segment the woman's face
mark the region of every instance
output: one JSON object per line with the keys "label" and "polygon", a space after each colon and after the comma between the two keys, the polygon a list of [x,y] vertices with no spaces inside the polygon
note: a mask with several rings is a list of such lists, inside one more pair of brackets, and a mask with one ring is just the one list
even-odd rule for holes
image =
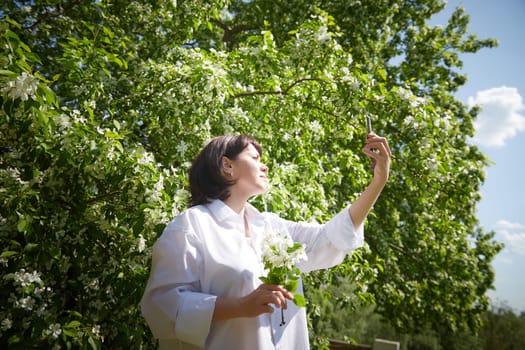
{"label": "woman's face", "polygon": [[260,155],[256,148],[251,143],[233,160],[228,160],[225,171],[227,174],[232,172],[233,176],[226,176],[229,178],[234,180],[235,184],[230,187],[230,193],[233,195],[239,195],[249,198],[255,195],[264,193],[268,186],[267,174],[268,168],[266,165],[261,162]]}

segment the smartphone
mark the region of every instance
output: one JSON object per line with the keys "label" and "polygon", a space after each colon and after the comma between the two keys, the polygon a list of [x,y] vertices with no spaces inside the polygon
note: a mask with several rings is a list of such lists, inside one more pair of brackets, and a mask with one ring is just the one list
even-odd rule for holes
{"label": "smartphone", "polygon": [[371,119],[369,115],[366,116],[366,120],[367,134],[368,134],[372,132]]}
{"label": "smartphone", "polygon": [[[367,137],[372,132],[371,119],[369,115],[368,115],[364,118],[366,119]],[[371,162],[370,166],[370,170],[373,174],[374,171],[375,165],[375,159],[371,158],[370,157]],[[377,150],[372,149],[372,151],[374,151],[375,152]]]}

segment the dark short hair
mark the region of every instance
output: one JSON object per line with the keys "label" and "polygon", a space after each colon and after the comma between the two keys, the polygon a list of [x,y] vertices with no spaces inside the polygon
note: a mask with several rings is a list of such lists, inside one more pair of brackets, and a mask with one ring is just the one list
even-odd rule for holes
{"label": "dark short hair", "polygon": [[230,159],[235,160],[240,153],[250,144],[254,146],[261,155],[262,153],[262,147],[253,138],[247,135],[226,135],[216,137],[210,140],[201,151],[193,162],[189,174],[191,196],[190,197],[190,206],[193,206],[208,203],[215,199],[225,200],[230,196],[229,187],[236,182],[225,177],[222,171],[222,158],[225,156]]}

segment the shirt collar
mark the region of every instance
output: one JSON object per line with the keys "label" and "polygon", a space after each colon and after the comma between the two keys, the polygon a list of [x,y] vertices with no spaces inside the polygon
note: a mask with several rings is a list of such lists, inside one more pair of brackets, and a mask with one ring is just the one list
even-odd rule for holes
{"label": "shirt collar", "polygon": [[[223,200],[216,199],[206,205],[210,211],[217,221],[221,222],[229,219],[238,220],[242,220],[242,217],[222,201]],[[255,220],[261,217],[262,215],[256,208],[249,203],[246,203],[245,211],[249,221]]]}

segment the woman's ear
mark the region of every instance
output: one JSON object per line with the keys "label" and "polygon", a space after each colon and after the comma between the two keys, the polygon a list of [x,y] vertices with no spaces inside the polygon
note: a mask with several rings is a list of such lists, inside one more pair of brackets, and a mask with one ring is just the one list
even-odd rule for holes
{"label": "woman's ear", "polygon": [[222,171],[225,176],[233,177],[233,169],[232,162],[228,157],[224,156],[222,158]]}

